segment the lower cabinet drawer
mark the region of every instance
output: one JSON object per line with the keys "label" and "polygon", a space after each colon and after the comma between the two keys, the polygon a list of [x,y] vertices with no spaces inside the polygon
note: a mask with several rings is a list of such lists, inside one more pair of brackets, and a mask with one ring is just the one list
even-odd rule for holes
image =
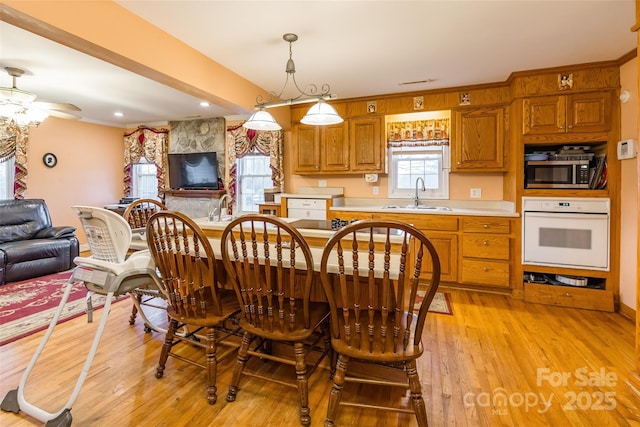
{"label": "lower cabinet drawer", "polygon": [[289,208],[300,209],[323,210],[326,210],[327,201],[323,199],[308,199],[292,198],[287,199],[287,205]]}
{"label": "lower cabinet drawer", "polygon": [[484,258],[505,260],[509,260],[510,254],[510,239],[508,236],[475,234],[465,234],[462,238],[462,256],[466,258]]}
{"label": "lower cabinet drawer", "polygon": [[589,309],[612,312],[614,311],[614,300],[612,291],[564,286],[558,286],[530,283],[524,283],[524,298],[526,302],[539,303],[558,306]]}
{"label": "lower cabinet drawer", "polygon": [[290,218],[300,218],[313,219],[326,220],[326,210],[311,209],[307,209],[287,208],[287,216]]}
{"label": "lower cabinet drawer", "polygon": [[509,262],[503,261],[474,260],[462,259],[462,274],[461,283],[478,284],[507,288],[510,286],[509,279],[510,273]]}

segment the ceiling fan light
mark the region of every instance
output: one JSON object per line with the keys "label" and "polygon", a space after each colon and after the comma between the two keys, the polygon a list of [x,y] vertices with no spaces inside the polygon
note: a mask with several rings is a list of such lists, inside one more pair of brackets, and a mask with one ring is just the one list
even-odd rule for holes
{"label": "ceiling fan light", "polygon": [[273,131],[282,129],[280,125],[276,121],[270,113],[261,109],[255,112],[243,126],[248,129],[268,131]]}
{"label": "ceiling fan light", "polygon": [[20,112],[24,110],[24,106],[18,104],[10,103],[0,103],[0,116],[5,117],[11,117]]}
{"label": "ceiling fan light", "polygon": [[35,94],[28,92],[15,88],[0,88],[0,99],[1,99],[7,102],[23,105],[28,105],[32,103],[37,97]]}
{"label": "ceiling fan light", "polygon": [[31,108],[33,109],[24,109],[20,112],[16,113],[13,117],[17,124],[21,126],[31,126],[36,127],[49,117],[48,113],[42,110]]}
{"label": "ceiling fan light", "polygon": [[320,100],[308,110],[305,116],[301,119],[301,123],[311,125],[325,125],[338,124],[344,121],[337,112],[334,107],[326,103],[323,99],[318,99]]}

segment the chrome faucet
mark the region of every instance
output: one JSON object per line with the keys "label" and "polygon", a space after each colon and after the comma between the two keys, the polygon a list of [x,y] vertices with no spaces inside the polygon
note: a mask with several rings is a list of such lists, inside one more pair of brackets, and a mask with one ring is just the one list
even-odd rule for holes
{"label": "chrome faucet", "polygon": [[228,206],[229,202],[232,198],[229,194],[225,194],[219,199],[218,208],[218,221],[222,221],[222,214],[223,204],[224,202],[224,206],[228,211]]}
{"label": "chrome faucet", "polygon": [[415,187],[415,197],[414,201],[416,207],[420,205],[419,193],[417,192],[419,191],[418,184],[421,180],[422,184],[421,191],[426,191],[425,183],[423,178],[419,176],[416,180]]}

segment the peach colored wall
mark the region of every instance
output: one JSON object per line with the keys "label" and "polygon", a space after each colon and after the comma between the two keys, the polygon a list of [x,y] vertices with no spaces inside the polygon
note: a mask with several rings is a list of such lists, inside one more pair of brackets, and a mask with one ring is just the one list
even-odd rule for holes
{"label": "peach colored wall", "polygon": [[[621,160],[621,220],[622,228],[620,246],[620,302],[628,307],[635,309],[637,296],[636,283],[638,273],[637,254],[637,242],[639,217],[637,209],[638,203],[638,157],[633,159]],[[629,101],[621,104],[621,139],[633,138],[640,142],[638,126],[638,59],[637,57],[620,67],[621,90],[627,90],[632,94]]]}
{"label": "peach colored wall", "polygon": [[[70,225],[78,228],[77,236],[82,243],[87,242],[80,223],[71,207],[75,205],[104,206],[118,201],[123,195],[123,173],[122,166],[124,145],[123,141],[124,129],[67,120],[50,117],[38,127],[30,129],[28,153],[28,170],[26,198],[41,198],[45,200],[50,211],[53,225]],[[56,155],[58,162],[54,168],[47,168],[42,161],[43,154],[51,152]]]}
{"label": "peach colored wall", "polygon": [[[295,175],[291,174],[292,166],[291,162],[292,157],[291,150],[292,139],[291,132],[286,132],[285,137],[285,192],[294,193],[301,187],[319,187],[318,180],[326,180],[327,187],[343,187],[345,197],[378,198],[383,199],[388,197],[388,175],[380,175],[378,184],[365,183],[363,174],[337,176],[333,175],[321,176],[309,176]],[[503,200],[503,174],[463,174],[451,173],[450,178],[450,200]],[[482,195],[481,199],[470,199],[470,188],[482,188]],[[373,196],[373,185],[379,186],[379,195]]]}

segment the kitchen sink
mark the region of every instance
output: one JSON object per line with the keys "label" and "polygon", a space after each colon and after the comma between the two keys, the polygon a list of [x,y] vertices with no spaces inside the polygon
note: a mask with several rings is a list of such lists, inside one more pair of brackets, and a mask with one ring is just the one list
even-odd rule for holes
{"label": "kitchen sink", "polygon": [[385,209],[404,209],[427,210],[434,210],[447,211],[451,211],[451,208],[444,206],[440,206],[418,205],[407,205],[403,206],[395,205],[387,205],[382,208]]}

